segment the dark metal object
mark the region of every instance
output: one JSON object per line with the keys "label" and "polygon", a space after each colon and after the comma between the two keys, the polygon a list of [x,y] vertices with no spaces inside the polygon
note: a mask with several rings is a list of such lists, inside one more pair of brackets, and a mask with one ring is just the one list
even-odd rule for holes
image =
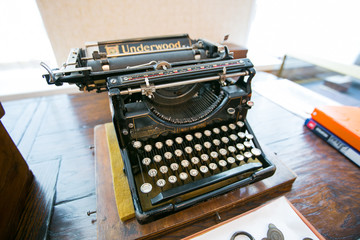
{"label": "dark metal object", "polygon": [[264,240],[284,240],[284,236],[283,234],[274,224],[270,223],[268,227],[267,236],[268,237],[261,239]]}
{"label": "dark metal object", "polygon": [[245,236],[249,238],[251,240],[255,240],[253,236],[247,232],[243,231],[238,231],[240,232],[236,232],[231,236],[230,240],[236,240],[234,239],[238,236]]}

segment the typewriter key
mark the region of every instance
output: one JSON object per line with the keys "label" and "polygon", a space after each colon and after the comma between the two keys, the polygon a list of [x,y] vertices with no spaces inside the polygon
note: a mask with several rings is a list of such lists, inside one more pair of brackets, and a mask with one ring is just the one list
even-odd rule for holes
{"label": "typewriter key", "polygon": [[156,183],[158,187],[159,186],[160,187],[164,187],[166,183],[167,182],[163,179],[158,179]]}
{"label": "typewriter key", "polygon": [[217,169],[217,165],[214,163],[210,163],[209,166],[210,169],[214,171],[215,170]]}
{"label": "typewriter key", "polygon": [[140,188],[141,192],[146,194],[150,192],[151,192],[152,188],[152,185],[149,183],[146,183],[142,184]]}
{"label": "typewriter key", "polygon": [[198,157],[193,157],[192,156],[191,161],[193,164],[198,164],[200,160],[199,159]]}
{"label": "typewriter key", "polygon": [[180,179],[182,180],[186,180],[188,178],[188,174],[184,172],[181,172],[179,175]]}
{"label": "typewriter key", "polygon": [[152,146],[148,144],[144,146],[144,148],[146,152],[150,152],[152,150]]}
{"label": "typewriter key", "polygon": [[214,138],[213,143],[215,146],[219,146],[221,143],[219,139],[215,139]]}
{"label": "typewriter key", "polygon": [[200,157],[202,161],[208,161],[209,160],[209,156],[206,154],[202,154]]}
{"label": "typewriter key", "polygon": [[237,149],[241,151],[242,151],[246,148],[245,147],[243,144],[239,143],[237,144],[236,145]]}
{"label": "typewriter key", "polygon": [[240,121],[239,120],[236,124],[241,128],[244,126],[244,122]]}
{"label": "typewriter key", "polygon": [[210,154],[210,156],[214,159],[218,158],[218,153],[214,151],[213,150]]}
{"label": "typewriter key", "polygon": [[155,146],[157,149],[161,149],[163,147],[163,143],[161,142],[157,142],[156,141]]}
{"label": "typewriter key", "polygon": [[222,167],[225,167],[227,164],[228,163],[224,160],[219,160],[218,164]]}
{"label": "typewriter key", "polygon": [[172,163],[170,166],[170,167],[173,171],[177,171],[179,167],[180,166],[176,163]]}
{"label": "typewriter key", "polygon": [[183,140],[181,137],[177,137],[175,140],[178,144],[182,144]]}
{"label": "typewriter key", "polygon": [[234,146],[230,146],[229,145],[228,150],[230,153],[235,153],[236,152],[236,148]]}
{"label": "typewriter key", "polygon": [[222,128],[221,129],[223,132],[227,132],[228,131],[228,127],[224,125],[220,127]]}
{"label": "typewriter key", "polygon": [[157,170],[155,169],[151,169],[148,171],[148,175],[151,177],[155,177],[157,174]]}
{"label": "typewriter key", "polygon": [[134,141],[133,143],[133,147],[137,149],[139,149],[142,145],[140,141]]}
{"label": "typewriter key", "polygon": [[155,162],[159,163],[162,159],[163,158],[159,155],[155,155],[153,158]]}
{"label": "typewriter key", "polygon": [[229,141],[230,140],[226,137],[222,137],[221,140],[223,143],[227,144]]}
{"label": "typewriter key", "polygon": [[191,134],[187,134],[185,137],[188,142],[189,140],[189,142],[193,140],[193,136]]}
{"label": "typewriter key", "polygon": [[233,164],[235,162],[235,158],[231,157],[229,157],[228,156],[227,161],[229,164]]}
{"label": "typewriter key", "polygon": [[165,152],[164,155],[165,159],[170,160],[172,157],[173,156],[171,152]]}
{"label": "typewriter key", "polygon": [[239,138],[244,139],[246,135],[244,132],[238,132],[238,134]]}
{"label": "typewriter key", "polygon": [[204,165],[200,166],[200,172],[204,173],[204,174],[208,172],[208,167]]}
{"label": "typewriter key", "polygon": [[191,169],[189,172],[191,176],[196,177],[198,174],[199,173],[197,169]]}
{"label": "typewriter key", "polygon": [[216,134],[219,134],[220,133],[220,129],[218,128],[213,128],[213,132]]}
{"label": "typewriter key", "polygon": [[262,152],[261,151],[261,150],[257,148],[253,148],[252,147],[251,152],[254,156],[260,156]]}
{"label": "typewriter key", "polygon": [[254,136],[251,134],[248,133],[245,135],[248,140],[252,140]]}
{"label": "typewriter key", "polygon": [[181,157],[183,153],[182,150],[178,149],[175,150],[175,154],[177,157]]}
{"label": "typewriter key", "polygon": [[168,181],[173,184],[176,183],[177,179],[177,177],[173,175],[172,175],[168,177]]}
{"label": "typewriter key", "polygon": [[236,125],[232,123],[228,125],[230,126],[229,127],[231,130],[235,130],[236,129]]}
{"label": "typewriter key", "polygon": [[201,151],[202,150],[202,146],[199,144],[195,144],[194,147],[196,151]]}
{"label": "typewriter key", "polygon": [[173,145],[173,140],[169,139],[168,138],[165,142],[166,145],[170,147]]}
{"label": "typewriter key", "polygon": [[243,143],[246,148],[251,148],[251,143],[247,141],[246,141]]}
{"label": "typewriter key", "polygon": [[227,154],[227,150],[223,148],[222,147],[219,151],[219,152],[222,156],[226,156]]}
{"label": "typewriter key", "polygon": [[211,147],[211,143],[209,142],[204,142],[204,147],[208,149],[212,148]]}
{"label": "typewriter key", "polygon": [[150,165],[151,161],[151,159],[149,158],[144,158],[142,161],[143,164],[147,166]]}
{"label": "typewriter key", "polygon": [[191,147],[187,146],[186,148],[185,146],[185,151],[187,154],[191,154],[193,150]]}
{"label": "typewriter key", "polygon": [[168,171],[168,167],[164,165],[159,168],[159,169],[161,173],[166,174]]}
{"label": "typewriter key", "polygon": [[229,136],[231,140],[235,142],[238,138],[235,134],[232,134]]}
{"label": "typewriter key", "polygon": [[244,156],[240,154],[238,154],[235,156],[237,161],[243,161],[244,160]]}
{"label": "typewriter key", "polygon": [[193,135],[198,139],[201,139],[202,137],[202,133],[201,132],[197,132]]}
{"label": "typewriter key", "polygon": [[244,157],[248,158],[248,159],[252,157],[252,153],[248,152],[245,152],[244,155]]}
{"label": "typewriter key", "polygon": [[209,130],[205,130],[204,133],[205,136],[210,137],[211,135],[211,131]]}
{"label": "typewriter key", "polygon": [[185,159],[186,160],[183,160],[181,161],[181,165],[185,168],[187,168],[190,164],[190,162],[189,161]]}

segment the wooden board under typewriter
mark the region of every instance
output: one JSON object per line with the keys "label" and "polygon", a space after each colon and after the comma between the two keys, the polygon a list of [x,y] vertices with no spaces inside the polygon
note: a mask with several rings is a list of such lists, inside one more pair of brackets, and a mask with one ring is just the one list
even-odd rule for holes
{"label": "wooden board under typewriter", "polygon": [[218,212],[221,216],[221,212],[226,211],[236,206],[240,206],[250,202],[255,198],[263,197],[265,202],[282,193],[290,190],[295,179],[296,175],[290,170],[270,152],[265,150],[266,154],[270,159],[276,165],[277,169],[273,176],[239,189],[237,189],[221,196],[211,199],[179,212],[145,225],[140,225],[135,218],[124,222],[120,221],[116,207],[111,172],[110,160],[106,138],[105,125],[101,125],[95,128],[96,168],[97,206],[97,217],[98,239],[126,239],[149,238],[161,235],[172,230],[194,223],[204,218],[213,216]]}

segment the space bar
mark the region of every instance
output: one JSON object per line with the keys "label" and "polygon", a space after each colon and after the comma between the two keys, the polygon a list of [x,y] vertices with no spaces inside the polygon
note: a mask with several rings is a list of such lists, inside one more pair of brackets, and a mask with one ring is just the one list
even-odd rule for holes
{"label": "space bar", "polygon": [[184,185],[170,189],[160,193],[151,200],[152,205],[158,204],[173,198],[187,193],[207,186],[214,184],[223,180],[228,179],[235,176],[246,172],[255,170],[258,168],[262,167],[262,163],[248,163],[217,174]]}

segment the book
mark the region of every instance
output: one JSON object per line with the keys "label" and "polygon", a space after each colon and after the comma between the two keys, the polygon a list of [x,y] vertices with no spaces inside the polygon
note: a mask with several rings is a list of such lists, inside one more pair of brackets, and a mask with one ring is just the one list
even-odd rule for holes
{"label": "book", "polygon": [[344,141],[338,137],[333,133],[313,119],[312,118],[308,118],[305,122],[305,126],[318,136],[325,141],[334,148],[341,153],[346,157],[352,161],[358,166],[360,166],[360,152],[355,149]]}

